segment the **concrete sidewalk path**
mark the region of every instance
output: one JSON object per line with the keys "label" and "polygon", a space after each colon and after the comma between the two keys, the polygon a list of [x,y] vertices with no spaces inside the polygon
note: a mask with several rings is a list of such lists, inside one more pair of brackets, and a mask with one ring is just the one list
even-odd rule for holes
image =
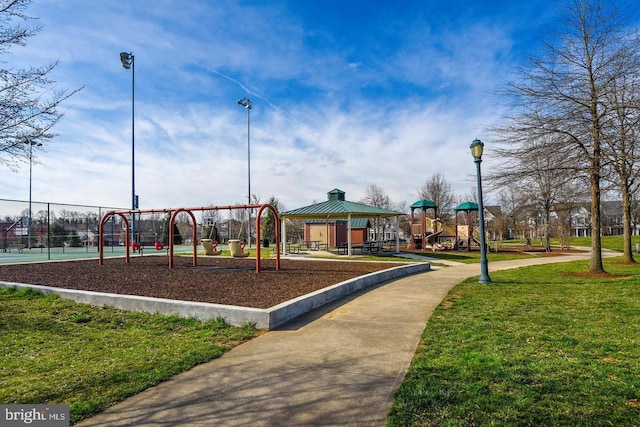
{"label": "concrete sidewalk path", "polygon": [[[469,277],[479,275],[479,264],[443,268],[393,281],[326,306],[241,345],[219,358],[198,366],[163,383],[140,393],[77,425],[82,426],[379,426],[384,426],[394,393],[403,380],[430,315],[454,285]],[[489,263],[490,271],[586,258],[587,254],[495,262]]]}

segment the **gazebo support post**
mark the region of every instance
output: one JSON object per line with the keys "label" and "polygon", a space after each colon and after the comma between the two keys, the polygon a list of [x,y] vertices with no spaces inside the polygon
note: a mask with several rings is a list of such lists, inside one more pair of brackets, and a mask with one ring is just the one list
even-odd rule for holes
{"label": "gazebo support post", "polygon": [[347,246],[348,250],[347,252],[349,257],[353,256],[352,255],[352,246],[351,225],[351,214],[348,214],[347,229]]}

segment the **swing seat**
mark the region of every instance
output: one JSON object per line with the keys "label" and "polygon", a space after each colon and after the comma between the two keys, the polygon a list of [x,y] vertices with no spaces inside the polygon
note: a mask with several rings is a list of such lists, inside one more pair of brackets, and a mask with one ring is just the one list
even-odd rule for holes
{"label": "swing seat", "polygon": [[217,249],[218,242],[217,241],[213,241],[210,239],[202,239],[201,241],[201,245],[203,249],[204,253],[204,255],[211,256],[219,255],[223,252],[222,251]]}
{"label": "swing seat", "polygon": [[244,250],[246,243],[244,242],[241,243],[240,240],[229,240],[229,248],[232,256],[235,257],[248,257],[250,253],[245,253]]}

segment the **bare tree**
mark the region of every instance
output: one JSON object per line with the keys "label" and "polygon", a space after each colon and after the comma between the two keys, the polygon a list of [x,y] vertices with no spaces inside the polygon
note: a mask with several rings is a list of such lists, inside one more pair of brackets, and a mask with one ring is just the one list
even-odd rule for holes
{"label": "bare tree", "polygon": [[640,201],[636,198],[638,197],[636,193],[633,193],[630,205],[631,223],[632,230],[637,230],[640,226]]}
{"label": "bare tree", "polygon": [[390,205],[390,199],[387,193],[383,189],[383,188],[375,184],[370,184],[367,188],[365,196],[361,199],[361,203],[376,207],[385,209],[389,209]]}
{"label": "bare tree", "polygon": [[[60,104],[80,89],[71,92],[61,91],[50,91],[53,81],[47,77],[57,64],[55,62],[46,66],[23,69],[0,68],[0,130],[0,164],[4,164],[13,169],[17,166],[18,161],[32,158],[32,150],[42,147],[43,143],[56,135],[52,131],[53,126],[59,121],[63,114],[58,111]],[[0,2],[0,54],[6,55],[13,46],[25,46],[28,39],[43,30],[41,26],[23,26],[15,21],[29,22],[33,19],[24,13],[31,0],[9,0]],[[42,93],[51,93],[51,98],[45,98]]]}
{"label": "bare tree", "polygon": [[444,175],[438,172],[425,181],[423,185],[419,188],[418,194],[421,199],[431,200],[437,205],[440,219],[444,222],[448,222],[451,217],[451,213],[455,206],[455,201],[456,199],[450,184],[445,179]]}
{"label": "bare tree", "polygon": [[520,189],[520,201],[524,200],[533,206],[542,220],[544,226],[545,248],[546,252],[551,252],[549,227],[551,220],[551,215],[556,205],[560,200],[564,190],[575,177],[565,169],[565,160],[561,155],[555,152],[547,152],[546,148],[551,144],[548,137],[543,139],[522,144],[522,149],[517,150],[507,149],[497,151],[505,164],[487,175],[486,180],[494,186],[503,187],[512,187],[515,183]]}
{"label": "bare tree", "polygon": [[521,186],[515,183],[503,186],[497,194],[497,200],[501,207],[503,215],[504,224],[504,228],[507,232],[508,238],[517,238],[521,237],[524,239],[525,231],[518,225],[521,223],[520,216],[526,203],[526,199],[521,190]]}
{"label": "bare tree", "polygon": [[[612,82],[611,89],[607,94],[610,107],[610,112],[608,126],[605,130],[605,155],[608,160],[607,165],[612,170],[611,182],[617,186],[622,200],[624,247],[624,261],[629,263],[634,262],[631,237],[632,233],[632,196],[640,186],[639,150],[638,143],[640,139],[640,62],[639,47],[637,43],[632,47],[636,50],[628,54],[637,60],[635,74],[620,76],[619,80]],[[635,38],[636,42],[640,44],[640,38]]]}
{"label": "bare tree", "polygon": [[397,231],[402,231],[403,239],[410,235],[410,230],[411,226],[408,212],[410,211],[410,207],[409,203],[405,201],[401,201],[394,205],[393,209],[404,214],[398,217],[398,226],[399,230]]}
{"label": "bare tree", "polygon": [[[375,184],[370,184],[367,188],[365,196],[361,199],[361,203],[384,209],[389,209],[391,204],[389,196],[383,189],[383,188]],[[374,230],[376,237],[380,231],[384,236],[384,232],[390,225],[388,219],[386,218],[374,217]]]}
{"label": "bare tree", "polygon": [[617,6],[597,0],[575,0],[570,4],[565,6],[560,30],[545,41],[539,55],[531,57],[526,68],[522,70],[520,79],[507,85],[503,93],[510,101],[510,113],[505,124],[496,130],[498,142],[519,146],[530,140],[546,140],[546,152],[561,155],[565,160],[565,165],[585,172],[589,178],[590,187],[592,234],[592,253],[589,271],[593,273],[604,272],[601,249],[601,180],[603,169],[603,144],[608,116],[608,102],[607,95],[611,90],[612,82],[619,81],[625,74],[634,74],[635,59],[630,59],[626,56],[638,38],[628,30],[627,23]]}

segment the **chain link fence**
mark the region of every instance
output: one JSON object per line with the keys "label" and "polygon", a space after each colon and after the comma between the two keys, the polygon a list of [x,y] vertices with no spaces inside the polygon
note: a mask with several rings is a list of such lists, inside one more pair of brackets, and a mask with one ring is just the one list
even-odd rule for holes
{"label": "chain link fence", "polygon": [[[5,258],[16,258],[20,255],[30,254],[33,259],[49,260],[54,259],[69,259],[70,255],[82,256],[95,256],[99,249],[99,229],[100,221],[107,212],[115,210],[120,211],[128,208],[104,206],[96,206],[4,199],[0,199],[0,253]],[[246,211],[223,212],[213,210],[201,212],[198,220],[198,238],[212,238],[213,232],[217,232],[213,238],[225,243],[228,239],[241,235],[246,229]],[[135,219],[129,218],[130,224],[134,224],[135,242],[141,247],[154,247],[156,243],[168,244],[168,225],[169,213],[162,212],[136,214]],[[103,234],[105,253],[125,254],[126,228],[121,218],[115,214],[109,218],[105,225]],[[180,214],[177,219],[175,234],[178,240],[176,244],[190,244],[192,236],[190,217],[186,214]]]}
{"label": "chain link fence", "polygon": [[[39,253],[47,255],[46,259],[62,258],[56,254],[87,253],[97,254],[98,248],[98,231],[101,218],[108,210],[119,210],[123,208],[100,206],[94,206],[51,203],[5,199],[0,199],[0,252],[7,254]],[[105,245],[117,247],[124,238],[122,224],[111,220],[104,232]]]}

